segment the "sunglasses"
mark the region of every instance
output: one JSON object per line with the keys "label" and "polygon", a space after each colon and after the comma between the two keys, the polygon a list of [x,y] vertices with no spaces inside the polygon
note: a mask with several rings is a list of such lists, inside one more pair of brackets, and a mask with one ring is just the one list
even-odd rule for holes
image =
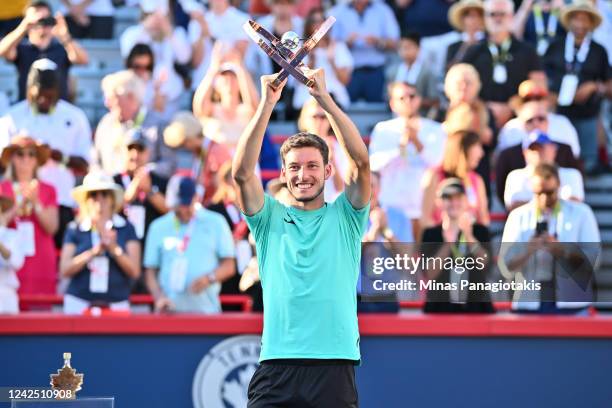
{"label": "sunglasses", "polygon": [[419,95],[416,93],[409,93],[411,94],[406,94],[399,97],[397,98],[401,101],[411,100],[416,98]]}
{"label": "sunglasses", "polygon": [[535,116],[526,120],[525,123],[530,125],[536,123],[542,123],[547,122],[547,117],[543,115],[538,115],[540,116]]}
{"label": "sunglasses", "polygon": [[487,11],[486,16],[493,18],[501,18],[506,16],[510,13],[499,11],[501,12],[488,12]]}
{"label": "sunglasses", "polygon": [[133,70],[136,71],[153,71],[153,65],[151,64],[133,64],[129,67]]}
{"label": "sunglasses", "polygon": [[542,196],[543,195],[547,196],[551,196],[555,194],[556,192],[556,190],[543,190],[541,191],[533,193],[538,196]]}
{"label": "sunglasses", "polygon": [[88,193],[86,197],[96,199],[101,198],[106,198],[111,196],[112,194],[112,192],[108,190],[102,190],[98,191],[93,191]]}
{"label": "sunglasses", "polygon": [[36,158],[37,156],[37,152],[34,150],[26,150],[20,149],[15,152],[15,155],[20,158],[28,157],[32,158]]}

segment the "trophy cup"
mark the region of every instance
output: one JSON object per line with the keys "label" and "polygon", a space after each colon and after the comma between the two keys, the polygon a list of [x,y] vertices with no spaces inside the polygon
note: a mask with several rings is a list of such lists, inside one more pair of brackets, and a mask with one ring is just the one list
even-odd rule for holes
{"label": "trophy cup", "polygon": [[282,67],[282,69],[272,84],[273,88],[278,88],[283,80],[290,75],[294,76],[297,80],[309,87],[314,86],[314,81],[306,77],[299,68],[303,66],[302,61],[306,55],[310,52],[329,30],[336,20],[333,16],[329,16],[311,37],[304,41],[302,48],[298,50],[300,39],[296,33],[291,31],[287,32],[279,39],[259,25],[256,21],[249,20],[243,27],[247,34],[263,49],[266,54]]}
{"label": "trophy cup", "polygon": [[51,385],[54,390],[70,391],[65,393],[63,398],[60,396],[63,394],[58,394],[58,399],[75,399],[77,391],[81,390],[81,386],[83,382],[83,374],[77,374],[76,370],[70,366],[71,353],[63,353],[64,361],[64,365],[61,369],[57,370],[57,374],[51,374]]}

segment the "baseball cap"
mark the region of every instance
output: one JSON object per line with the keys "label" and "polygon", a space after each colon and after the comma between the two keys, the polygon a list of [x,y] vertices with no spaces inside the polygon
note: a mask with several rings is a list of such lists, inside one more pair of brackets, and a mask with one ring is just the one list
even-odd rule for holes
{"label": "baseball cap", "polygon": [[438,198],[448,198],[455,195],[462,194],[466,194],[465,188],[461,179],[452,177],[454,178],[448,178],[442,181],[438,190]]}
{"label": "baseball cap", "polygon": [[525,137],[522,142],[522,146],[523,150],[528,149],[533,145],[536,144],[542,145],[554,143],[547,134],[543,132],[538,130],[534,130]]}
{"label": "baseball cap", "polygon": [[197,185],[194,179],[190,177],[184,177],[180,180],[177,195],[177,205],[191,205],[193,198],[196,194]]}
{"label": "baseball cap", "polygon": [[132,129],[127,136],[126,147],[127,145],[128,149],[134,146],[138,146],[144,149],[149,148],[150,142],[144,135],[141,129]]}

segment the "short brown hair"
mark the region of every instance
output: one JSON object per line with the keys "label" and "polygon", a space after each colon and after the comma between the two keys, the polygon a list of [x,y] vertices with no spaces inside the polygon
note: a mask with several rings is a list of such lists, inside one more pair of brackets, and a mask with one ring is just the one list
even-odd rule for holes
{"label": "short brown hair", "polygon": [[317,135],[306,132],[300,132],[291,136],[286,140],[283,143],[280,149],[280,154],[283,167],[285,164],[285,157],[290,150],[295,149],[309,147],[314,147],[321,153],[324,165],[327,165],[329,160],[329,148],[324,139]]}
{"label": "short brown hair", "polygon": [[547,180],[550,176],[556,179],[559,184],[560,179],[557,165],[548,163],[540,163],[535,167],[533,175],[534,177],[537,176]]}

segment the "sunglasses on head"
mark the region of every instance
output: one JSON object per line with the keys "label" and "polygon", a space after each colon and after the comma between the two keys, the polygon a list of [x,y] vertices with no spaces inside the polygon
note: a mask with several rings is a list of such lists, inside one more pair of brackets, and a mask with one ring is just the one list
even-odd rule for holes
{"label": "sunglasses on head", "polygon": [[37,157],[37,153],[35,150],[27,149],[20,149],[15,151],[15,155],[20,158],[27,157],[35,158]]}
{"label": "sunglasses on head", "polygon": [[87,196],[89,198],[93,198],[93,199],[110,197],[112,194],[113,193],[109,190],[101,190],[99,191],[93,191],[88,193]]}
{"label": "sunglasses on head", "polygon": [[544,115],[539,115],[530,118],[525,121],[526,124],[543,123],[547,121],[547,117]]}

